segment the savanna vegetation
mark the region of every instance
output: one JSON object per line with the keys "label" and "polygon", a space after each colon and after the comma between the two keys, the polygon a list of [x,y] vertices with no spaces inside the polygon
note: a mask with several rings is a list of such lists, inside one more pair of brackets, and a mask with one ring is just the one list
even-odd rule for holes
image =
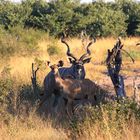
{"label": "savanna vegetation", "polygon": [[[140,134],[139,130],[140,126],[140,109],[134,101],[130,97],[123,102],[113,102],[99,106],[89,106],[79,107],[70,121],[64,111],[63,102],[59,105],[57,115],[51,106],[53,97],[46,104],[41,111],[37,108],[41,97],[39,95],[42,91],[42,84],[45,76],[51,70],[45,64],[45,60],[49,60],[53,63],[56,63],[59,59],[64,60],[64,65],[69,67],[69,63],[66,58],[66,49],[59,39],[63,31],[67,32],[69,36],[68,41],[72,52],[77,56],[78,56],[86,51],[81,41],[80,34],[82,30],[86,30],[87,35],[93,36],[97,38],[97,42],[90,47],[92,59],[91,63],[85,65],[86,73],[86,77],[91,79],[114,94],[114,89],[109,76],[106,75],[107,71],[106,66],[104,62],[106,58],[107,49],[111,49],[114,45],[118,36],[121,36],[124,47],[133,57],[135,61],[134,65],[126,54],[123,54],[123,67],[120,73],[127,79],[125,80],[127,96],[132,97],[134,92],[133,85],[133,78],[140,76],[140,47],[135,45],[140,41],[140,3],[132,0],[115,0],[115,2],[110,2],[106,3],[102,0],[96,0],[89,4],[81,4],[79,0],[50,0],[48,3],[43,0],[24,0],[20,3],[15,3],[5,0],[0,0],[0,107],[0,139],[4,140],[8,140],[12,139],[17,140],[23,139],[40,140],[44,139],[51,140],[66,140],[70,139],[89,140],[95,139],[100,140],[116,140],[120,139],[127,140],[140,140]],[[39,66],[37,74],[37,90],[35,93],[32,86],[31,78],[32,74],[31,67],[33,61],[36,69]],[[85,39],[85,44],[87,43]]]}

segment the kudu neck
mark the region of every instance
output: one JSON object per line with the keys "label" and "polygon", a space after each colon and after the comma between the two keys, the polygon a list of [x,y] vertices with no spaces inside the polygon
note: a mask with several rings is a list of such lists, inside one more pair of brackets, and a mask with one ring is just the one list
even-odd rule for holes
{"label": "kudu neck", "polygon": [[57,77],[61,77],[58,69],[54,70],[53,69],[54,76]]}

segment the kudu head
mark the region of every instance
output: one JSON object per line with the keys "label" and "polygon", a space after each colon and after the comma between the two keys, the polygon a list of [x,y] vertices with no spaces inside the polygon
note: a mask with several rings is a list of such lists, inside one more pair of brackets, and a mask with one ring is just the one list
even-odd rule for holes
{"label": "kudu head", "polygon": [[57,64],[55,64],[51,65],[49,60],[48,62],[47,60],[47,64],[51,69],[54,74],[59,74],[58,69],[64,65],[63,61],[61,60],[57,62],[59,63]]}
{"label": "kudu head", "polygon": [[82,78],[83,72],[85,76],[84,64],[87,63],[89,63],[91,59],[90,54],[91,56],[91,53],[89,49],[90,46],[95,42],[96,42],[96,41],[95,37],[92,41],[89,42],[86,48],[86,53],[84,54],[78,59],[70,52],[70,48],[67,42],[66,42],[64,34],[63,35],[61,38],[61,42],[65,44],[67,47],[67,53],[66,53],[71,64],[72,64],[73,70],[75,77],[73,78],[78,79],[84,79]]}

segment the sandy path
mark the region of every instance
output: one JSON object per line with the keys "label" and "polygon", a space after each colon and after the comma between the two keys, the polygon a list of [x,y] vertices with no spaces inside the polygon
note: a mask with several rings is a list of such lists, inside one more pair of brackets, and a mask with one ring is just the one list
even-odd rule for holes
{"label": "sandy path", "polygon": [[[128,74],[128,77],[125,73],[125,75],[121,74],[123,76],[124,80],[125,88],[128,93],[128,96],[132,96],[133,95],[134,87],[133,89],[134,82],[135,80],[136,87],[137,85],[140,89],[140,69],[138,68],[139,69],[134,69],[132,70],[134,74],[132,75],[134,76],[129,76]],[[108,90],[110,93],[115,94],[114,87],[110,78],[107,74],[108,73],[104,73],[104,77],[102,79],[98,80],[98,84],[102,87]]]}

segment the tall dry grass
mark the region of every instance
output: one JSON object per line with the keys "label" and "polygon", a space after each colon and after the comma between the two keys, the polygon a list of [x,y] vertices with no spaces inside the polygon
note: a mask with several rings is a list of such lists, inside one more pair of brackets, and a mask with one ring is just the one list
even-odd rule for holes
{"label": "tall dry grass", "polygon": [[[67,119],[59,121],[58,121],[56,117],[54,119],[50,118],[44,118],[46,119],[37,116],[33,111],[26,117],[20,118],[16,117],[12,117],[8,120],[1,121],[0,130],[0,139],[3,140],[46,140],[44,139],[51,140],[95,140],[93,139],[102,140],[116,140],[120,139],[125,140],[139,140],[140,136],[139,127],[140,127],[140,123],[135,117],[131,117],[130,119],[126,121],[123,113],[119,114],[119,116],[117,114],[117,112],[104,109],[101,110],[103,119],[98,119],[102,116],[98,116],[98,112],[94,112],[92,112],[88,106],[87,110],[88,109],[89,114],[87,114],[84,117],[80,116],[82,119],[77,120],[77,123],[74,118],[72,121],[71,121]],[[116,116],[118,116],[119,118],[117,120]],[[93,113],[93,118],[91,115]],[[108,114],[111,113],[111,116]]]}
{"label": "tall dry grass", "polygon": [[0,128],[0,139],[3,140],[46,140],[44,139],[51,140],[64,140],[68,139],[67,133],[65,133],[65,130],[59,126],[59,128],[57,128],[53,127],[52,121],[50,120],[43,121],[35,115],[34,116],[30,116],[24,120],[20,120],[17,118],[15,118],[6,125],[5,123],[1,123]]}
{"label": "tall dry grass", "polygon": [[[13,76],[20,77],[25,81],[29,81],[30,80],[31,70],[31,65],[34,60],[36,57],[44,61],[44,62],[49,60],[50,61],[53,63],[56,63],[58,59],[59,60],[64,60],[65,64],[65,65],[69,66],[69,63],[66,56],[66,46],[63,44],[62,44],[60,40],[55,40],[56,44],[56,46],[59,50],[61,52],[56,55],[49,56],[47,49],[49,45],[54,43],[49,40],[49,38],[38,43],[39,49],[36,53],[35,55],[23,57],[24,56],[12,56],[8,61],[1,63],[0,68],[1,71],[3,68],[3,66],[8,65],[11,67],[11,72]],[[99,77],[100,79],[100,72],[106,69],[106,66],[104,65],[97,65],[96,67],[96,64],[104,62],[106,57],[107,49],[111,49],[114,45],[116,41],[116,39],[112,38],[104,38],[100,39],[97,39],[96,43],[93,44],[90,48],[90,49],[92,53],[91,55],[92,59],[90,64],[85,65],[87,72],[87,77],[93,77],[93,79],[96,79],[96,72],[97,74],[97,78]],[[69,45],[70,45],[71,51],[77,58],[81,58],[80,57],[84,52],[85,54],[85,48],[82,44],[80,39],[70,39],[72,40],[68,40]],[[140,52],[140,48],[135,46],[135,45],[139,40],[139,38],[127,38],[121,42],[125,43],[124,44],[124,49],[131,53],[132,50],[137,52],[139,53]],[[140,55],[139,58],[136,58],[136,63],[133,65],[131,62],[130,58],[125,56],[125,59],[124,64],[126,63],[130,64],[132,68],[139,67],[139,65]],[[45,75],[49,70],[49,68],[46,67],[46,71]],[[44,76],[43,74],[42,79]],[[94,75],[95,77],[92,76]]]}
{"label": "tall dry grass", "polygon": [[[105,125],[106,131],[103,131],[103,128],[99,124],[101,123],[97,122],[92,124],[88,121],[83,122],[85,123],[80,123],[80,128],[82,128],[82,132],[77,134],[75,129],[71,129],[71,126],[67,118],[59,122],[59,120],[54,120],[49,118],[44,120],[31,110],[27,117],[20,118],[15,115],[14,117],[5,114],[8,112],[3,112],[5,113],[4,118],[0,113],[0,139],[5,140],[12,140],[10,139],[19,140],[46,140],[44,139],[51,140],[67,140],[71,139],[84,140],[95,140],[93,139],[102,140],[112,140],[116,139],[131,140],[139,140],[140,136],[139,127],[140,129],[139,121],[134,118],[126,123],[123,119],[121,127],[122,132],[117,133],[118,129],[115,125],[112,129],[110,126],[109,116],[104,111],[104,118],[101,122]],[[37,75],[38,81],[41,86],[45,76],[50,70],[45,64],[45,60],[49,60],[53,63],[56,63],[59,59],[64,60],[65,65],[69,67],[69,62],[67,61],[66,54],[66,45],[62,44],[60,40],[55,40],[55,45],[58,49],[59,53],[50,56],[47,51],[48,47],[54,43],[49,39],[38,42],[39,49],[34,55],[25,57],[16,55],[5,61],[1,59],[0,70],[1,72],[5,66],[11,67],[11,75],[14,80],[14,90],[18,90],[18,86],[23,85],[31,85],[31,65],[35,60],[36,57],[43,62],[44,69],[40,69]],[[113,38],[103,38],[101,39],[97,39],[96,43],[91,46],[92,58],[91,63],[85,65],[86,73],[86,77],[87,77],[95,81],[99,84],[106,84],[108,81],[113,90],[113,87],[109,77],[103,73],[107,72],[105,64],[103,62],[105,61],[107,49],[111,49],[117,40]],[[123,68],[122,73],[123,75],[132,76],[136,73],[131,70],[140,68],[140,48],[134,45],[139,41],[139,38],[127,38],[123,39],[124,47],[128,52],[132,53],[136,59],[136,63],[133,65],[128,56],[124,56]],[[72,39],[67,41],[70,45],[71,51],[76,57],[79,57],[85,52],[85,48],[82,44],[80,39]],[[129,91],[132,91],[132,89],[128,88]],[[20,114],[24,113],[21,110]],[[115,136],[114,132],[116,134],[116,138]]]}

